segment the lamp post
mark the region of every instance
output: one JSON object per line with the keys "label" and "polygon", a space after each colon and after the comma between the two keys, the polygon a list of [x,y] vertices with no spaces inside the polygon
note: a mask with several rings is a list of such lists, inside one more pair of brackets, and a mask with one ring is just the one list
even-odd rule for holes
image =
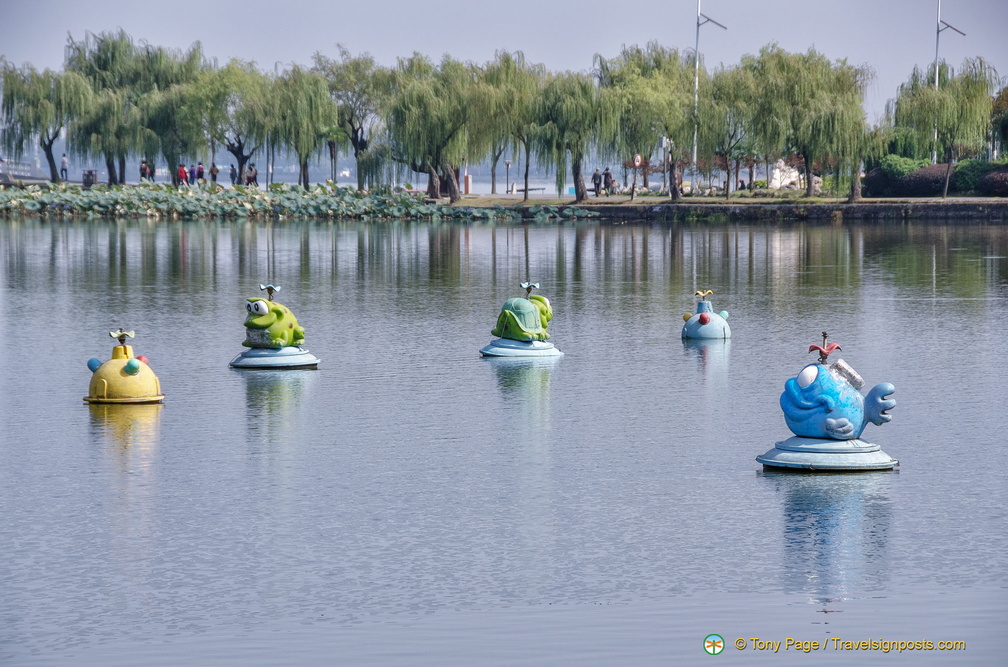
{"label": "lamp post", "polygon": [[[936,50],[934,64],[934,85],[937,93],[939,86],[939,79],[938,64],[940,35],[947,27],[965,37],[965,33],[959,30],[941,19],[941,1],[937,0],[937,7],[936,32]],[[936,115],[934,127],[932,156],[931,163],[936,164],[937,158],[938,119]]]}
{"label": "lamp post", "polygon": [[510,159],[505,161],[506,169],[506,194],[510,194],[509,179],[509,171],[511,163]]}
{"label": "lamp post", "polygon": [[700,0],[697,0],[697,14],[695,47],[694,51],[695,61],[694,112],[694,129],[693,138],[692,161],[694,173],[694,183],[691,183],[691,194],[694,192],[697,169],[696,165],[697,159],[698,112],[699,57],[699,39],[700,27],[709,22],[727,31],[727,27],[721,24],[700,12]]}

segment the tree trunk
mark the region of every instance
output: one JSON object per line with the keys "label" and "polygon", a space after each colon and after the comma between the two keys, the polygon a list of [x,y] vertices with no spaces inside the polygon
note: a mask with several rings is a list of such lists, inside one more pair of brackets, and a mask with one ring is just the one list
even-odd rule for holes
{"label": "tree trunk", "polygon": [[529,159],[530,155],[530,146],[528,140],[524,144],[524,158],[525,162],[524,177],[524,193],[523,202],[527,202],[529,199],[529,183],[530,161]]}
{"label": "tree trunk", "polygon": [[491,194],[497,194],[496,183],[496,171],[499,160],[506,147],[503,145],[495,148],[492,152],[491,177]]}
{"label": "tree trunk", "polygon": [[126,155],[120,155],[118,160],[119,162],[118,168],[119,170],[118,178],[118,182],[121,186],[126,184]]}
{"label": "tree trunk", "polygon": [[58,134],[47,140],[44,136],[40,137],[39,144],[45,154],[48,165],[50,169],[50,181],[56,183],[60,182],[60,175],[56,165],[52,147]]}
{"label": "tree trunk", "polygon": [[943,191],[942,197],[944,200],[947,196],[953,165],[951,158],[947,165]]}
{"label": "tree trunk", "polygon": [[681,179],[680,166],[678,160],[671,159],[669,169],[669,191],[670,201],[678,203],[681,197],[680,187]]}
{"label": "tree trunk", "polygon": [[856,165],[853,171],[849,196],[848,195],[847,203],[853,203],[861,198],[860,166]]}
{"label": "tree trunk", "polygon": [[755,161],[752,161],[748,166],[749,174],[749,178],[748,189],[751,193],[754,189],[754,179],[755,165]]}
{"label": "tree trunk", "polygon": [[436,169],[428,165],[427,169],[428,177],[428,186],[427,191],[428,197],[435,199],[440,199],[440,178]]}
{"label": "tree trunk", "polygon": [[337,161],[336,142],[333,140],[326,141],[329,152],[330,162],[330,179],[334,185],[337,179],[336,169],[337,171]]}
{"label": "tree trunk", "polygon": [[461,195],[458,181],[454,169],[449,165],[445,165],[443,177],[447,184],[450,203],[454,203],[461,199]]}
{"label": "tree trunk", "polygon": [[574,182],[576,196],[575,203],[581,203],[587,199],[587,190],[585,186],[582,170],[582,157],[572,155],[572,174]]}
{"label": "tree trunk", "polygon": [[300,169],[299,184],[307,190],[310,186],[309,183],[309,179],[308,162],[306,157],[300,161]]}
{"label": "tree trunk", "polygon": [[803,154],[802,155],[804,163],[805,185],[805,197],[813,197],[812,166],[810,156]]}
{"label": "tree trunk", "polygon": [[105,160],[108,176],[107,183],[111,186],[117,184],[116,168],[114,158],[106,153]]}

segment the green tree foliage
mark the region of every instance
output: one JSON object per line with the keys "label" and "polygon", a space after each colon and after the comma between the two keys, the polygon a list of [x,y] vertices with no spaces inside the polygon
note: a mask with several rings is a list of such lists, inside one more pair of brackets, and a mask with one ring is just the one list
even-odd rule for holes
{"label": "green tree foliage", "polygon": [[596,75],[600,86],[605,93],[610,114],[619,113],[615,131],[603,133],[599,140],[603,151],[624,158],[637,154],[650,158],[663,136],[669,151],[665,166],[669,171],[670,195],[673,200],[678,200],[681,180],[681,166],[688,157],[692,146],[693,66],[691,59],[675,50],[650,42],[643,48],[636,46],[624,47],[619,55],[609,60],[595,55]]}
{"label": "green tree foliage", "polygon": [[947,196],[953,162],[965,151],[978,151],[987,140],[991,120],[992,96],[997,74],[982,58],[965,59],[957,74],[943,62],[939,63],[939,86],[934,86],[934,69],[926,73],[915,66],[908,81],[901,85],[893,109],[894,120],[897,127],[903,127],[916,136],[922,144],[928,136],[933,140],[936,154],[947,163],[943,197]]}
{"label": "green tree foliage", "polygon": [[492,160],[491,172],[492,192],[496,192],[496,168],[499,159],[506,149],[511,148],[515,153],[522,150],[524,169],[524,201],[529,199],[529,178],[532,148],[535,137],[540,130],[536,113],[537,98],[541,95],[547,74],[544,65],[527,63],[522,52],[498,51],[494,61],[490,62],[482,71],[484,103],[476,120],[481,129],[473,134],[483,138],[489,145],[489,153]]}
{"label": "green tree foliage", "polygon": [[[146,44],[136,45],[131,37],[121,29],[114,33],[87,34],[79,43],[70,36],[65,55],[65,68],[88,78],[97,101],[74,125],[71,131],[80,154],[104,158],[108,172],[110,184],[125,182],[125,161],[129,153],[151,153],[159,147],[176,143],[172,138],[165,139],[157,133],[165,124],[165,107],[158,107],[159,118],[153,122],[145,116],[143,110],[155,108],[148,96],[162,97],[169,89],[194,83],[198,75],[209,67],[198,42],[185,52]],[[189,113],[200,112],[193,97],[187,92]],[[172,124],[178,126],[191,124],[190,119],[178,119]],[[177,98],[181,93],[177,89],[173,95]]]}
{"label": "green tree foliage", "polygon": [[31,65],[18,68],[4,62],[2,72],[2,99],[0,103],[0,118],[3,122],[2,142],[5,149],[18,158],[22,157],[26,147],[35,138],[45,154],[52,182],[59,182],[60,178],[52,148],[63,129],[86,111],[91,99],[90,89],[84,78],[74,72],[54,72],[48,69],[38,73]]}
{"label": "green tree foliage", "polygon": [[859,165],[866,129],[863,107],[863,91],[872,73],[865,67],[854,67],[842,59],[832,64],[826,57],[812,49],[803,54],[791,54],[773,44],[762,49],[752,65],[758,94],[754,107],[753,130],[762,145],[797,154],[803,157],[807,197],[812,195],[812,168],[816,160],[832,156]]}
{"label": "green tree foliage", "polygon": [[[381,111],[388,99],[391,91],[391,72],[375,63],[373,57],[368,54],[353,56],[343,45],[337,45],[340,58],[333,60],[317,52],[314,56],[314,67],[326,80],[329,92],[336,103],[338,111],[338,128],[349,141],[353,149],[357,168],[358,190],[363,190],[368,172],[364,160],[376,132],[382,125]],[[330,146],[334,150],[335,139],[331,139]]]}
{"label": "green tree foliage", "polygon": [[[758,96],[754,74],[750,67],[740,66],[729,68],[721,68],[715,71],[700,100],[700,141],[705,153],[719,157],[729,178],[725,188],[725,198],[729,199],[733,184],[737,179],[739,167],[746,155],[744,142],[751,130],[754,103]],[[736,168],[733,177],[732,165]]]}
{"label": "green tree foliage", "polygon": [[316,153],[327,136],[327,130],[337,122],[337,111],[335,103],[330,96],[325,79],[317,72],[294,65],[283,73],[275,82],[272,106],[277,117],[276,135],[280,143],[297,154],[300,167],[299,184],[307,189],[309,185],[308,160],[312,154]]}
{"label": "green tree foliage", "polygon": [[592,145],[599,138],[613,133],[619,113],[615,108],[618,99],[600,94],[591,77],[586,74],[565,72],[549,78],[538,101],[537,108],[538,123],[543,128],[537,139],[540,161],[555,168],[558,195],[562,193],[569,159],[575,190],[576,203],[584,201],[587,197],[583,173],[585,156]]}
{"label": "green tree foliage", "polygon": [[455,202],[461,197],[455,170],[464,158],[467,145],[466,131],[476,92],[477,73],[474,67],[445,56],[438,67],[419,53],[409,58],[400,60],[393,77],[393,89],[387,117],[392,158],[414,171],[428,174],[428,195],[439,198],[442,178],[447,182],[450,201]]}
{"label": "green tree foliage", "polygon": [[249,160],[265,143],[274,109],[271,105],[271,79],[255,68],[254,63],[232,59],[224,68],[204,72],[197,80],[198,95],[203,110],[206,132],[214,144],[222,145],[235,159],[238,173],[242,175]]}

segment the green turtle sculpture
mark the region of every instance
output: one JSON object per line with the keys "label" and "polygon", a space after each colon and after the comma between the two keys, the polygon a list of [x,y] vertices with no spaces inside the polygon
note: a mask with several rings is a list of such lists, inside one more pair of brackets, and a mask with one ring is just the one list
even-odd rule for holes
{"label": "green turtle sculpture", "polygon": [[482,356],[559,356],[563,354],[551,343],[545,342],[551,337],[546,328],[553,317],[553,310],[548,298],[538,295],[531,295],[532,290],[539,287],[538,283],[522,282],[521,286],[526,292],[526,297],[517,297],[506,300],[500,311],[495,327],[491,330],[491,334],[500,337],[479,351]]}

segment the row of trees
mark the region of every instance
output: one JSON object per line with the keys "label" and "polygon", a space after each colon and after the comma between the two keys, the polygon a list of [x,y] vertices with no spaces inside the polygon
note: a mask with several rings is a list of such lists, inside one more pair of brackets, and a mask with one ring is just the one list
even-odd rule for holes
{"label": "row of trees", "polygon": [[[124,182],[127,159],[158,156],[169,165],[222,148],[234,156],[240,174],[253,155],[274,161],[278,150],[298,156],[300,184],[309,187],[309,161],[327,154],[334,181],[338,154],[353,154],[359,189],[388,183],[409,170],[426,176],[432,197],[446,189],[452,201],[459,199],[458,165],[490,161],[493,193],[499,161],[515,155],[523,160],[526,199],[531,163],[555,173],[559,193],[570,171],[578,202],[586,198],[585,161],[590,155],[622,161],[635,154],[643,156],[645,187],[650,174],[663,173],[672,199],[678,199],[684,169],[738,176],[740,169],[753,167],[786,156],[803,167],[808,196],[812,194],[812,172],[829,172],[848,183],[857,197],[861,165],[890,151],[916,157],[935,148],[947,161],[979,151],[993,137],[1008,144],[1008,116],[992,117],[996,73],[980,59],[968,60],[957,73],[941,62],[938,90],[927,83],[934,73],[915,69],[878,127],[867,126],[862,98],[873,73],[866,67],[828,59],[817,52],[789,53],[773,43],[735,65],[700,71],[698,114],[693,112],[695,54],[656,44],[626,47],[612,59],[596,56],[592,72],[550,72],[516,52],[499,51],[493,61],[478,66],[445,56],[439,63],[417,53],[388,68],[339,47],[335,59],[317,53],[310,68],[296,65],[269,74],[236,59],[221,67],[205,57],[198,42],[185,52],[136,42],[121,30],[67,41],[64,70],[57,72],[3,62],[1,115],[3,148],[18,157],[35,140],[45,153],[54,182],[59,178],[52,145],[65,131],[70,152],[105,162],[111,184]],[[695,126],[699,160],[691,166]]]}

